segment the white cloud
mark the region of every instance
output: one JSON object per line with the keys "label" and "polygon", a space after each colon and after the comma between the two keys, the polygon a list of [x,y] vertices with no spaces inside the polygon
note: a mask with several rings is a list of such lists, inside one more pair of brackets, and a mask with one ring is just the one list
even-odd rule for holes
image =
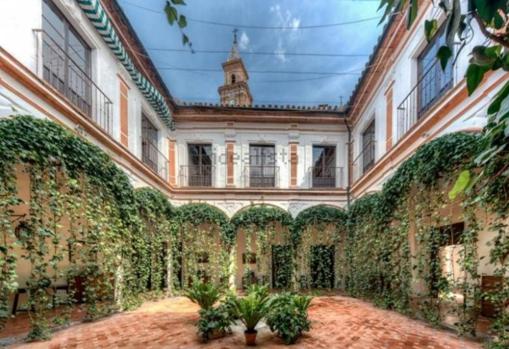
{"label": "white cloud", "polygon": [[246,33],[246,32],[243,31],[240,36],[239,44],[239,48],[242,50],[247,50],[248,47],[250,42],[250,39]]}
{"label": "white cloud", "polygon": [[277,49],[274,51],[276,59],[277,59],[282,63],[289,61],[286,55],[285,56],[286,48],[291,45],[296,41],[298,33],[298,29],[301,23],[301,19],[293,15],[290,10],[283,10],[279,4],[270,7],[270,12],[275,15],[275,26],[285,27],[286,29],[280,31],[277,35]]}

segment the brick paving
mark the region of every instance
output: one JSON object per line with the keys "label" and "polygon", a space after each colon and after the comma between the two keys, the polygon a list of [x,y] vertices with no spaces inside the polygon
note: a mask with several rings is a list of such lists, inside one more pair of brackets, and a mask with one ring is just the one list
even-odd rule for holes
{"label": "brick paving", "polygon": [[[433,349],[465,349],[482,348],[481,344],[463,339],[447,331],[434,329],[422,322],[410,319],[394,312],[379,309],[366,302],[346,297],[332,296],[315,298],[310,308],[310,317],[312,321],[312,330],[300,339],[292,348],[325,348],[329,349],[342,348],[369,349],[373,348],[402,349],[412,348]],[[155,302],[148,302],[136,311],[117,314],[96,322],[79,324],[57,332],[50,341],[26,344],[22,343],[11,346],[17,348],[141,348],[145,349],[158,348],[184,349],[189,348],[204,348],[223,349],[244,347],[244,340],[241,327],[236,325],[232,335],[202,345],[197,337],[195,323],[198,317],[196,306],[184,298],[178,297]],[[257,345],[263,348],[280,348],[284,347],[281,341],[270,332],[263,323],[259,330]]]}

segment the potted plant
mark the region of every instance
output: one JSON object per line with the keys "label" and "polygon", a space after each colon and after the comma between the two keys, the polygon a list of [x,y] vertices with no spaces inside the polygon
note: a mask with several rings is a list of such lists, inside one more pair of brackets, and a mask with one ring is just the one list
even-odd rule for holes
{"label": "potted plant", "polygon": [[270,301],[269,308],[270,310],[267,315],[267,323],[272,331],[276,332],[279,337],[287,344],[294,344],[304,331],[309,331],[310,327],[310,322],[308,319],[308,308],[312,299],[312,297],[288,293],[284,293],[277,296]]}
{"label": "potted plant", "polygon": [[215,303],[218,302],[221,297],[221,293],[219,289],[214,285],[209,283],[195,282],[190,289],[185,292],[185,296],[191,300],[192,302],[197,304],[203,309],[208,309],[212,308]]}
{"label": "potted plant", "polygon": [[201,309],[199,313],[200,314],[200,318],[197,325],[198,329],[198,334],[205,343],[209,340],[224,337],[228,333],[232,331],[230,327],[234,320],[231,316],[229,310],[225,304],[221,304],[216,307],[211,307],[207,309]]}
{"label": "potted plant", "polygon": [[265,315],[267,311],[267,306],[269,299],[269,293],[268,286],[263,286],[253,285],[248,290],[247,296],[240,298],[236,298],[234,303],[235,315],[239,318],[246,328],[245,335],[246,345],[251,346],[256,345],[257,330],[255,329],[258,323]]}

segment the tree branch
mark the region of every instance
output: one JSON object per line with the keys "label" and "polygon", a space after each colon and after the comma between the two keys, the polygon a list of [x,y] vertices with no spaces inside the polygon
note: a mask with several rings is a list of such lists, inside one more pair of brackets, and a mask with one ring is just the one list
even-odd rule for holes
{"label": "tree branch", "polygon": [[473,16],[476,20],[480,28],[482,33],[488,38],[493,41],[509,49],[509,42],[506,41],[502,38],[488,31],[483,21],[476,12],[475,13],[474,11]]}

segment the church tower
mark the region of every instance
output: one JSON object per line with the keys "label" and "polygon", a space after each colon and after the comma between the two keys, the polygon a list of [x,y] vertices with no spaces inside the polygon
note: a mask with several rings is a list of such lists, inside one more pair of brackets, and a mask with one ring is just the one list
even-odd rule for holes
{"label": "church tower", "polygon": [[219,87],[218,91],[220,96],[220,103],[226,105],[235,106],[252,105],[252,98],[247,81],[248,82],[249,77],[239,52],[237,38],[238,29],[234,29],[234,38],[233,45],[228,58],[222,65],[224,72],[224,85]]}

